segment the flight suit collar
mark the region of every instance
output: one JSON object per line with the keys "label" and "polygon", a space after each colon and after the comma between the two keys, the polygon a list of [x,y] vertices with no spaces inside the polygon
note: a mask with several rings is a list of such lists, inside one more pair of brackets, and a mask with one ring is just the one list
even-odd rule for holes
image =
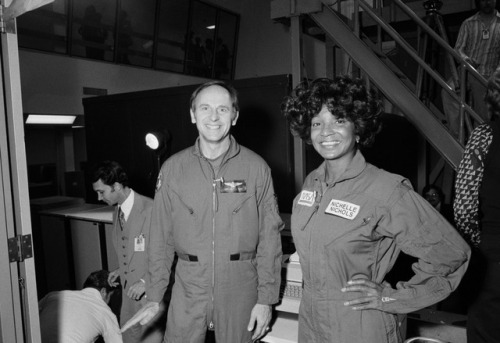
{"label": "flight suit collar", "polygon": [[[344,172],[339,178],[336,182],[337,183],[347,180],[352,179],[356,177],[362,173],[366,167],[367,164],[365,159],[361,152],[358,149],[355,154],[351,162]],[[326,161],[325,161],[316,169],[314,179],[322,182],[327,183],[328,181],[326,178]]]}
{"label": "flight suit collar", "polygon": [[[225,156],[221,164],[237,155],[239,155],[238,154],[240,150],[240,146],[236,141],[232,135],[229,136],[230,142],[230,144],[228,150],[225,154]],[[192,153],[197,156],[201,158],[205,158],[202,153],[201,151],[200,144],[200,138],[198,137],[192,149]]]}

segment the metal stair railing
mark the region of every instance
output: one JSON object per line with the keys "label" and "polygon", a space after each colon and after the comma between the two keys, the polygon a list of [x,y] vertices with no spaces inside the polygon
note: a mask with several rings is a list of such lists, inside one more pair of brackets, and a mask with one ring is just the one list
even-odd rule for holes
{"label": "metal stair railing", "polygon": [[[463,59],[449,44],[449,43],[419,17],[404,3],[400,0],[393,0],[391,5],[399,7],[411,20],[417,24],[419,28],[432,38],[440,47],[446,51],[448,57],[453,57],[448,61],[453,64],[453,60],[459,64],[461,72],[459,75],[460,95],[459,97],[448,84],[444,89],[452,96],[454,100],[460,102],[460,126],[459,141],[464,145],[466,137],[465,138],[464,124],[467,124],[469,132],[473,129],[472,124],[466,114],[470,116],[478,123],[483,123],[484,120],[466,103],[466,93],[467,85],[466,80],[470,77],[476,78],[486,88],[487,81],[482,75],[478,73],[476,69]],[[372,10],[368,11],[369,5],[362,0],[363,4],[360,3],[363,9],[372,16],[377,14]],[[441,81],[444,81],[437,73],[429,73],[432,78],[443,86]],[[416,60],[420,67],[423,68],[422,59]],[[383,21],[383,29],[389,26]],[[453,70],[452,72],[453,79],[455,77]],[[449,66],[454,69],[456,66]],[[413,51],[410,55],[414,56]],[[424,65],[427,62],[423,61]]]}
{"label": "metal stair railing", "polygon": [[[467,77],[472,77],[478,79],[486,89],[486,80],[482,75],[477,72],[475,68],[468,63],[450,46],[448,42],[420,18],[404,3],[400,0],[393,0],[390,6],[397,6],[415,23],[443,49],[451,59],[458,62],[462,71],[459,76],[459,83],[460,95],[457,95],[455,91],[449,86],[445,79],[430,67],[422,56],[395,30],[388,24],[374,11],[372,7],[363,0],[354,0],[354,18],[359,17],[359,7],[379,26],[376,26],[386,32],[397,43],[401,46],[418,65],[420,70],[425,70],[430,77],[436,82],[451,96],[453,100],[459,103],[459,116],[460,126],[458,139],[461,144],[465,144],[466,134],[464,128],[466,125],[470,133],[474,127],[473,122],[481,123],[484,121],[466,102]],[[354,26],[359,25],[359,21],[354,19]],[[415,87],[418,97],[420,92],[419,87]],[[353,32],[359,32],[361,29],[355,27]],[[456,66],[450,66],[453,70]]]}
{"label": "metal stair railing", "polygon": [[[340,15],[323,0],[323,11],[309,14],[319,27],[346,52],[367,75],[372,82],[382,91],[389,101],[398,107],[435,148],[451,166],[457,169],[463,152],[463,147],[448,131],[445,127],[423,103],[401,80],[360,38],[353,33],[353,29],[341,19]],[[373,9],[363,0],[355,0],[354,19],[359,15],[359,4],[363,11],[373,17],[384,30],[395,33],[394,38],[400,45],[408,47],[408,53],[416,59],[421,60],[422,67],[430,74],[435,74],[437,82],[445,88],[449,87],[443,79],[419,57],[413,48],[396,33],[393,29],[374,13]],[[466,110],[473,110],[464,106]],[[455,100],[459,97],[455,94]]]}
{"label": "metal stair railing", "polygon": [[[367,3],[363,0],[354,0],[354,26],[353,30],[355,34],[360,32],[359,21],[360,7],[377,25],[377,30],[383,30],[397,43],[402,47],[405,51],[418,65],[420,71],[423,70],[451,96],[453,100],[459,103],[459,117],[460,124],[458,141],[464,145],[466,140],[466,135],[465,126],[470,133],[474,126],[473,122],[481,124],[484,120],[466,103],[467,78],[474,77],[486,88],[487,80],[472,66],[468,63],[450,46],[448,42],[418,16],[404,3],[400,0],[393,0],[390,6],[397,6],[407,15],[409,19],[418,25],[419,30],[422,30],[436,42],[441,48],[445,50],[451,64],[454,60],[459,64],[461,72],[459,75],[459,80],[457,89],[461,90],[459,95],[450,87],[445,79],[430,67],[422,56],[395,30]],[[420,89],[417,85],[415,88],[417,96],[420,97]],[[454,66],[452,64],[452,75],[455,79]],[[376,36],[381,39],[380,33]],[[326,0],[323,4],[327,5]]]}

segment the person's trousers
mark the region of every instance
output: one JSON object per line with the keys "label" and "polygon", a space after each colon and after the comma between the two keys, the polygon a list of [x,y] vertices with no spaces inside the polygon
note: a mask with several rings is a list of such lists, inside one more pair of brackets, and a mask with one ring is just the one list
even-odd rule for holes
{"label": "person's trousers", "polygon": [[500,262],[496,261],[488,261],[488,264],[484,281],[478,280],[480,290],[476,299],[468,311],[467,328],[467,343],[500,343]]}
{"label": "person's trousers", "polygon": [[[447,122],[450,133],[455,137],[458,138],[460,125],[460,118],[459,113],[460,109],[460,105],[448,92],[443,89],[441,93],[442,97],[443,109]],[[486,89],[478,80],[471,76],[469,83],[470,95],[472,102],[472,107],[475,111],[483,120],[488,121],[489,117],[487,106],[484,100],[486,93]],[[454,84],[452,80],[448,80],[448,84],[454,89]]]}

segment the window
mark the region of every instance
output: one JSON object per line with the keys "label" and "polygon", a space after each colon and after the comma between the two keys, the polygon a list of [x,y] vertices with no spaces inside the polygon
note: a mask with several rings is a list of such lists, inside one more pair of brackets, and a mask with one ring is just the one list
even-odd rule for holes
{"label": "window", "polygon": [[107,61],[113,61],[114,32],[116,9],[116,0],[109,0],[105,1],[99,0],[80,0],[73,2],[72,24],[71,55]]}
{"label": "window", "polygon": [[52,3],[41,7],[36,10],[28,12],[17,18],[18,36],[18,41],[20,46],[27,47],[38,50],[67,54],[67,31],[68,13],[67,0],[56,0]]}
{"label": "window", "polygon": [[184,71],[184,62],[186,53],[185,49],[186,35],[188,26],[189,12],[189,1],[181,1],[161,0],[160,13],[158,17],[159,22],[158,41],[157,45],[156,68],[166,70],[182,73]]}
{"label": "window", "polygon": [[198,0],[56,0],[52,3],[18,17],[18,35],[20,47],[76,56],[91,59],[152,68],[210,78],[227,79],[233,78],[239,19],[237,15]]}

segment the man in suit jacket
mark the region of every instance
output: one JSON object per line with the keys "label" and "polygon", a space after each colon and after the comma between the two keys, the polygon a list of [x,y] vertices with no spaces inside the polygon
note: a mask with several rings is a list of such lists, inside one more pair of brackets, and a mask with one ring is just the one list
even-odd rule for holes
{"label": "man in suit jacket", "polygon": [[[120,321],[122,325],[129,319],[146,303],[145,294],[146,287],[149,283],[148,274],[148,258],[149,238],[152,204],[152,200],[133,191],[129,186],[128,176],[120,165],[113,161],[104,161],[95,168],[93,179],[93,188],[97,193],[99,200],[116,207],[113,217],[113,242],[118,257],[119,267],[110,273],[108,281],[112,286],[118,285],[118,276],[122,287],[122,302],[120,314]],[[152,324],[145,327],[136,326],[123,335],[124,343],[141,342],[161,342],[164,334],[164,320],[155,320]]]}

